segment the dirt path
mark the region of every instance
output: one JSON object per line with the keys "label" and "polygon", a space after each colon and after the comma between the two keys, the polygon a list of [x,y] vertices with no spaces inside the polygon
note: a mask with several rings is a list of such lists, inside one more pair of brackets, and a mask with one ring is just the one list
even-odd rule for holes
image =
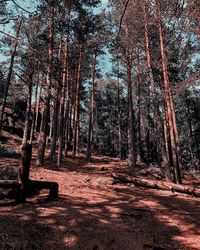
{"label": "dirt path", "polygon": [[[32,167],[31,174],[31,178],[49,180],[58,182],[60,187],[59,190],[60,196],[57,201],[47,201],[45,191],[38,196],[29,199],[27,203],[23,205],[17,205],[11,204],[9,200],[0,201],[0,249],[37,249],[46,250],[50,249],[111,250],[170,249],[186,249],[195,250],[200,249],[200,199],[189,197],[185,195],[175,194],[165,191],[159,191],[134,187],[133,185],[112,185],[112,179],[110,176],[110,171],[119,172],[127,172],[126,162],[106,157],[97,157],[89,164],[81,158],[74,160],[70,158],[65,162],[63,168],[59,169],[55,169],[55,163],[47,162],[46,168],[38,168]],[[0,166],[7,165],[16,167],[16,160],[8,159],[0,160]]]}

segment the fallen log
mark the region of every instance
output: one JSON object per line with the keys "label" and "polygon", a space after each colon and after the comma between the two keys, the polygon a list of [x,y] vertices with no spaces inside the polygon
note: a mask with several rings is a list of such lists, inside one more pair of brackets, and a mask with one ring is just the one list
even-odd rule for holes
{"label": "fallen log", "polygon": [[117,175],[112,173],[111,176],[114,179],[113,184],[122,183],[126,183],[124,184],[130,183],[134,184],[136,186],[142,186],[140,187],[155,189],[164,190],[181,193],[191,195],[195,197],[200,197],[200,189],[198,189],[193,186],[185,185],[181,185],[164,181],[158,181],[150,180],[139,178],[128,176],[121,175]]}

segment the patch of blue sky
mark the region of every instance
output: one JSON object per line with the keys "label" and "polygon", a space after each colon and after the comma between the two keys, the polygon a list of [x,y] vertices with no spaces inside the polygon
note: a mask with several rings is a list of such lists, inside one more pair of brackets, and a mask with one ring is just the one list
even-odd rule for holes
{"label": "patch of blue sky", "polygon": [[[20,6],[25,10],[27,10],[27,12],[22,10],[12,3],[9,3],[8,8],[9,9],[11,9],[13,16],[22,15],[28,15],[28,12],[33,12],[37,10],[38,1],[28,0],[16,0],[16,3]],[[109,53],[107,49],[105,49],[105,54],[101,56],[100,61],[99,59],[100,63],[99,67],[101,70],[103,75],[104,75],[108,74],[111,70],[112,69],[111,56]],[[11,22],[5,25],[0,25],[0,30],[5,32],[14,36],[15,34],[15,32],[12,27],[13,27],[14,23],[12,20]],[[95,14],[99,13],[107,8],[109,0],[102,0],[100,5],[94,11]],[[0,52],[0,64],[4,61],[9,60],[9,56],[4,55],[1,50]],[[0,41],[0,45],[3,49],[3,42]],[[3,34],[0,34],[0,38],[1,38],[6,35]]]}

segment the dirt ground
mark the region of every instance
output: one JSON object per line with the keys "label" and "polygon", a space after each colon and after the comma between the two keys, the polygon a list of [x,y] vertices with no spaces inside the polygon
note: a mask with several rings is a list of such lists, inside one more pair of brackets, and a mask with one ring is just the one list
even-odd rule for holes
{"label": "dirt ground", "polygon": [[[75,159],[69,158],[65,160],[62,168],[56,168],[55,162],[47,161],[44,168],[36,168],[33,161],[31,172],[31,178],[33,179],[54,181],[59,183],[59,198],[54,201],[47,200],[47,191],[42,191],[40,194],[28,199],[26,203],[18,205],[11,200],[0,200],[0,249],[37,249],[46,250],[50,249],[95,250],[120,250],[165,249],[186,249],[195,250],[200,249],[200,199],[185,195],[164,191],[155,190],[136,187],[132,185],[113,184],[110,172],[123,173],[127,171],[127,163],[114,158],[104,157],[94,157],[91,163],[87,163],[81,156]],[[0,158],[0,169],[12,169],[11,172],[17,170],[19,164],[17,159],[5,158]]]}

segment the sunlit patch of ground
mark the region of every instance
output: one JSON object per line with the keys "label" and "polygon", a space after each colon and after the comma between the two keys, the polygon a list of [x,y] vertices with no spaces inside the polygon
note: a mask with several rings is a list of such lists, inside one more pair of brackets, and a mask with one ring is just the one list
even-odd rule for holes
{"label": "sunlit patch of ground", "polygon": [[[182,249],[195,250],[200,249],[200,212],[200,200],[188,196],[165,191],[137,188],[132,185],[113,185],[112,181],[111,172],[124,173],[128,172],[126,162],[107,157],[95,157],[91,163],[87,163],[81,155],[74,160],[70,157],[64,161],[62,168],[58,169],[55,162],[46,161],[45,168],[36,168],[33,161],[31,172],[31,178],[42,180],[54,181],[59,183],[59,199],[55,201],[46,201],[47,191],[42,191],[40,194],[28,199],[27,203],[22,205],[11,204],[9,200],[0,200],[0,219],[1,223],[0,232],[0,249],[78,249],[129,250],[151,249],[155,246],[161,249]],[[14,170],[18,168],[16,159],[0,159],[0,168],[10,165]],[[36,153],[34,150],[34,158]]]}

